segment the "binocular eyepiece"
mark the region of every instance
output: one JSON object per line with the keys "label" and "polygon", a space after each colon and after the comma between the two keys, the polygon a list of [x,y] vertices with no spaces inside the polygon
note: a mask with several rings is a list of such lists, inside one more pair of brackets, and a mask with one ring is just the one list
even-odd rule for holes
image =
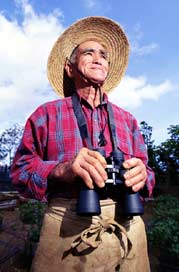
{"label": "binocular eyepiece", "polygon": [[[125,216],[129,216],[140,215],[144,213],[143,205],[140,199],[140,196],[138,192],[134,192],[131,187],[126,187],[124,181],[124,174],[126,170],[123,168],[124,157],[123,153],[119,150],[115,150],[111,152],[110,157],[106,158],[107,164],[106,173],[107,171],[108,178],[105,183],[105,187],[104,189],[106,193],[106,198],[113,198],[115,193],[115,197],[116,196],[122,207],[122,210]],[[77,215],[85,215],[87,216],[92,215],[98,215],[101,213],[100,202],[100,193],[103,189],[98,188],[92,189],[87,188],[84,183],[81,189],[78,200],[77,205]],[[105,151],[102,149],[97,149],[98,152],[105,157]],[[115,192],[113,194],[110,192]]]}

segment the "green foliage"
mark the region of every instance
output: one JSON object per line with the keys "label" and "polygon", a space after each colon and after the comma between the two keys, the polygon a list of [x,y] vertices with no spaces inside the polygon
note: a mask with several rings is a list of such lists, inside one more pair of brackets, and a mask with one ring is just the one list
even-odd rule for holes
{"label": "green foliage", "polygon": [[20,205],[19,209],[20,213],[20,219],[21,219],[23,223],[28,224],[39,224],[41,220],[45,210],[46,204],[36,201],[31,202],[31,201],[28,202]]}
{"label": "green foliage", "polygon": [[153,128],[144,121],[140,122],[140,130],[142,135],[148,151],[148,157],[149,159],[148,164],[154,171],[156,174],[158,166],[156,156],[156,146],[154,144],[154,140],[152,140],[152,132]]}
{"label": "green foliage", "polygon": [[168,184],[170,185],[174,184],[175,185],[179,185],[179,125],[171,125],[168,129],[168,133],[171,137],[168,139],[159,146],[158,151],[158,160],[161,167],[165,173],[166,177],[165,179]]}
{"label": "green foliage", "polygon": [[148,234],[148,238],[150,245],[159,249],[160,249],[160,252],[164,252],[165,254],[170,255],[179,261],[179,201],[176,197],[169,195],[165,195],[158,197],[155,202],[154,209],[154,218],[152,222],[151,223],[150,228],[147,232]]}
{"label": "green foliage", "polygon": [[43,216],[46,208],[46,204],[37,201],[33,201],[33,202],[30,201],[26,203],[21,205],[20,204],[19,210],[20,214],[20,218],[24,224],[30,224],[30,233],[29,231],[30,240],[33,241],[37,242],[39,240],[40,232],[42,224]]}
{"label": "green foliage", "polygon": [[29,234],[30,241],[34,242],[38,242],[40,237],[40,235],[41,225],[31,225],[30,231]]}
{"label": "green foliage", "polygon": [[146,144],[148,148],[151,146],[152,146],[153,142],[151,139],[152,135],[152,129],[154,129],[150,126],[144,121],[140,122],[140,130],[143,136],[145,144]]}
{"label": "green foliage", "polygon": [[177,198],[171,195],[167,195],[169,194],[165,195],[162,195],[156,199],[155,206],[154,215],[157,220],[163,219],[168,219],[179,220],[179,202]]}
{"label": "green foliage", "polygon": [[144,139],[144,141],[147,147],[148,151],[149,162],[148,163],[150,167],[154,170],[156,178],[157,184],[163,185],[164,184],[168,186],[173,185],[179,185],[179,125],[172,125],[167,129],[168,131],[169,139],[168,139],[157,146],[154,145],[154,141],[151,140],[152,134],[152,127],[148,125],[144,120],[140,124],[140,129]]}

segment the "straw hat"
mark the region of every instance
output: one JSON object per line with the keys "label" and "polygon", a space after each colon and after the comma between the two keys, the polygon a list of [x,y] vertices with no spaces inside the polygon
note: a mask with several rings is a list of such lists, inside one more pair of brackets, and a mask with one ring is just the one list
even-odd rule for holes
{"label": "straw hat", "polygon": [[64,66],[67,58],[69,59],[74,48],[78,45],[88,40],[93,40],[94,38],[105,46],[109,52],[110,63],[109,72],[104,84],[104,88],[106,92],[108,92],[118,85],[125,72],[128,62],[129,48],[129,44],[126,36],[124,32],[120,26],[115,22],[110,19],[103,17],[98,16],[94,16],[81,19],[72,25],[62,33],[62,35],[58,38],[51,51],[48,60],[47,68],[48,78],[52,86],[59,95],[64,96],[70,96],[74,90],[74,85],[73,80],[68,77],[64,69]]}

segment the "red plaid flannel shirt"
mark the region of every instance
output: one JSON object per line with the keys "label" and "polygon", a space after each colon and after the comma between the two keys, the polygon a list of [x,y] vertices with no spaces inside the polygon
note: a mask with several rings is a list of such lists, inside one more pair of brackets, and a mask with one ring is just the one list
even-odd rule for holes
{"label": "red plaid flannel shirt", "polygon": [[[61,99],[46,103],[37,108],[35,112],[29,117],[26,123],[24,133],[19,147],[16,153],[11,170],[11,176],[14,186],[26,197],[34,198],[40,200],[45,200],[48,193],[47,186],[49,172],[60,162],[65,162],[73,158],[85,144],[81,138],[75,115],[73,110],[71,97]],[[98,147],[98,139],[101,128],[105,127],[104,134],[108,144],[104,148],[108,156],[112,150],[112,147],[107,119],[106,103],[111,103],[113,111],[117,134],[117,144],[119,149],[123,151],[125,159],[136,157],[141,159],[147,167],[148,177],[146,183],[148,190],[150,196],[155,183],[154,173],[147,165],[148,158],[146,148],[135,118],[128,112],[113,104],[105,96],[105,101],[103,104],[103,110],[101,115],[99,107],[92,109],[86,101],[81,100],[82,107],[87,123],[89,134],[94,148]]]}

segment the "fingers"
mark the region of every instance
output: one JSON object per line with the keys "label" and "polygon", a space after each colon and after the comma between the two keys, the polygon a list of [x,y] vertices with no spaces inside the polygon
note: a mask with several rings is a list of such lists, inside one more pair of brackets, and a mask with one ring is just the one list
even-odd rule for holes
{"label": "fingers", "polygon": [[126,186],[131,187],[132,187],[133,191],[137,192],[138,191],[144,187],[147,176],[146,167],[142,161],[140,159],[136,158],[133,158],[128,160],[123,163],[124,168],[127,169],[126,173],[124,174],[125,182]]}
{"label": "fingers", "polygon": [[86,148],[82,148],[74,160],[72,166],[72,170],[74,174],[82,178],[86,185],[91,189],[93,189],[95,184],[99,187],[104,187],[105,183],[105,181],[107,178],[107,174],[105,170],[106,166],[106,162],[105,159],[99,152],[90,150]]}

